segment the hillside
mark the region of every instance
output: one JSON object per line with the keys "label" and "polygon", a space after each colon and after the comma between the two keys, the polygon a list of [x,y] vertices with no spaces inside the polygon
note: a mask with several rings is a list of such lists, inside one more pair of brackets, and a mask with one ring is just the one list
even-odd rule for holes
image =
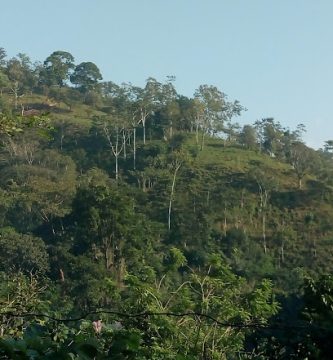
{"label": "hillside", "polygon": [[[0,301],[2,310],[0,353],[6,359],[16,352],[38,351],[41,359],[47,352],[56,358],[66,358],[70,350],[81,359],[214,359],[259,358],[291,358],[317,352],[322,359],[331,350],[322,345],[331,333],[331,281],[333,246],[333,211],[332,154],[328,140],[326,150],[314,151],[302,142],[303,126],[291,131],[273,119],[263,119],[252,125],[238,126],[233,120],[245,109],[236,101],[230,102],[224,93],[212,86],[201,85],[192,99],[179,95],[171,82],[162,83],[150,78],[144,89],[101,81],[98,75],[92,83],[80,73],[82,66],[77,66],[71,76],[74,86],[68,86],[68,77],[55,79],[56,71],[50,59],[37,74],[27,69],[20,86],[16,88],[10,61],[0,69],[7,79],[1,95],[0,150],[0,268],[1,274]],[[289,342],[286,333],[299,330],[300,339]],[[312,319],[325,332],[320,337]],[[102,332],[98,319],[105,324]],[[284,326],[285,334],[276,331]],[[28,81],[27,74],[36,78]]]}

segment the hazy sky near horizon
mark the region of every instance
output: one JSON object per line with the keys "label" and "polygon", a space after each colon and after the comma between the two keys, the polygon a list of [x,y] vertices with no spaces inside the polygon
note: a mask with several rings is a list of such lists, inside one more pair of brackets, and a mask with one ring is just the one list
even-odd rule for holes
{"label": "hazy sky near horizon", "polygon": [[75,62],[92,61],[100,68],[104,79],[118,83],[129,82],[141,86],[150,75],[163,82],[167,75],[176,75],[177,92],[190,97],[201,83],[215,85],[229,96],[229,100],[238,99],[248,110],[238,121],[243,124],[267,117],[273,117],[284,125],[294,129],[298,123],[304,123],[307,129],[306,140],[311,147],[321,147],[324,141],[333,138],[333,0],[327,0],[59,0],[55,1],[39,0],[17,0],[12,2],[3,1],[1,8],[2,33],[0,47],[4,47],[10,58],[20,52],[30,56],[33,61],[42,61],[55,50],[69,51],[75,58]]}

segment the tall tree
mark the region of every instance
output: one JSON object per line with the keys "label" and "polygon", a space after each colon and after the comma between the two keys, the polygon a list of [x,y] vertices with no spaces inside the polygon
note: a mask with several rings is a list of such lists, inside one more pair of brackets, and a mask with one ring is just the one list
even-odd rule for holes
{"label": "tall tree", "polygon": [[3,91],[5,88],[9,88],[10,86],[10,82],[7,75],[3,72],[0,69],[0,94],[2,97]]}
{"label": "tall tree", "polygon": [[148,78],[145,86],[143,89],[138,87],[133,87],[132,90],[135,96],[135,100],[134,101],[136,110],[135,110],[137,121],[137,123],[142,125],[143,133],[143,143],[146,144],[146,125],[148,117],[153,114],[160,104],[161,96],[161,90],[162,84],[153,78]]}
{"label": "tall tree", "polygon": [[123,154],[125,159],[127,156],[127,143],[133,147],[133,168],[136,169],[136,132],[140,115],[140,111],[138,105],[138,96],[140,92],[140,88],[135,87],[130,84],[124,83],[120,85],[120,86],[112,82],[103,82],[101,85],[101,89],[106,105],[105,110],[108,114],[121,118],[122,126],[121,134],[122,133]]}
{"label": "tall tree", "polygon": [[239,140],[242,145],[250,149],[254,149],[257,145],[257,136],[256,131],[254,127],[250,125],[244,125],[242,130],[240,134],[239,135]]}
{"label": "tall tree", "polygon": [[96,124],[102,131],[107,141],[110,150],[115,159],[115,177],[117,181],[119,177],[119,157],[124,149],[123,133],[125,129],[122,117],[117,114],[113,114],[112,116],[108,115],[109,116],[96,117],[95,120]]}
{"label": "tall tree", "polygon": [[285,129],[283,129],[280,123],[275,121],[274,118],[265,118],[255,122],[254,126],[257,131],[258,141],[259,139],[260,150],[267,152],[271,156],[275,156],[281,150],[282,146],[282,140]]}
{"label": "tall tree", "polygon": [[19,58],[14,57],[9,60],[7,64],[6,73],[10,82],[10,89],[14,97],[14,104],[16,110],[18,106],[18,100],[24,93],[24,88],[26,77],[26,70],[21,62]]}
{"label": "tall tree", "polygon": [[40,76],[43,84],[50,86],[53,85],[64,86],[66,82],[69,78],[71,73],[74,68],[74,58],[69,52],[61,51],[56,51],[49,55],[44,62],[44,67],[41,72]]}
{"label": "tall tree", "polygon": [[296,174],[298,181],[298,186],[300,190],[302,187],[302,181],[304,177],[312,166],[315,159],[315,153],[304,144],[300,142],[295,142],[291,147],[290,151],[288,155],[288,159],[294,170]]}
{"label": "tall tree", "polygon": [[[169,139],[171,139],[173,135],[174,126],[176,125],[176,120],[180,113],[180,109],[179,105],[177,101],[178,95],[173,83],[175,80],[175,76],[169,76],[166,81],[161,87],[161,95],[160,99],[162,110],[166,124],[164,125],[169,129],[167,129]],[[164,138],[167,135],[164,128]]]}
{"label": "tall tree", "polygon": [[220,91],[217,87],[209,85],[202,85],[195,91],[194,97],[198,100],[197,128],[200,127],[202,133],[201,146],[202,150],[204,146],[204,139],[206,134],[215,134],[223,131],[225,122],[230,121],[234,116],[239,115],[244,109],[237,100],[233,102],[228,102],[226,94]]}
{"label": "tall tree", "polygon": [[182,165],[183,160],[181,158],[180,154],[177,154],[173,160],[171,164],[171,169],[173,173],[172,180],[170,195],[169,201],[168,214],[168,229],[170,232],[171,228],[171,219],[172,205],[174,197],[175,191],[176,180],[178,172]]}
{"label": "tall tree", "polygon": [[3,88],[8,87],[9,85],[9,80],[7,75],[5,74],[6,70],[5,68],[6,64],[6,60],[5,60],[7,55],[5,49],[1,47],[0,48],[0,94],[2,95]]}
{"label": "tall tree", "polygon": [[277,184],[275,179],[264,172],[263,170],[256,169],[252,171],[251,176],[256,183],[258,187],[259,203],[259,212],[261,219],[262,240],[263,244],[264,253],[266,254],[268,249],[267,242],[267,235],[266,230],[267,224],[267,217],[269,209],[269,204],[271,196],[272,191],[276,188]]}
{"label": "tall tree", "polygon": [[83,62],[76,66],[73,73],[70,77],[70,81],[75,85],[83,92],[87,92],[87,91],[95,89],[96,85],[97,85],[99,80],[102,80],[102,76],[99,69],[94,63],[90,62]]}

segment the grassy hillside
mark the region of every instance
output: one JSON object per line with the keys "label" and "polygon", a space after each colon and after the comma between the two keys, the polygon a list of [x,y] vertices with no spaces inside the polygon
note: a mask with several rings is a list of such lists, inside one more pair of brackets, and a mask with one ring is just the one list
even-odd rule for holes
{"label": "grassy hillside", "polygon": [[200,85],[192,98],[177,94],[172,76],[162,83],[150,77],[143,88],[127,84],[118,85],[110,81],[101,82],[102,77],[96,64],[86,62],[76,65],[71,53],[56,50],[42,63],[33,64],[24,53],[6,61],[6,51],[0,48],[0,332],[0,359],[84,358],[89,359],[331,359],[333,293],[332,266],[333,242],[333,141],[327,141],[324,150],[314,151],[303,142],[304,124],[291,130],[272,118],[259,119],[252,125],[239,126],[234,120],[246,109],[236,100],[231,102],[225,93],[210,85]]}
{"label": "grassy hillside", "polygon": [[[303,179],[304,187],[300,189],[295,171],[291,165],[256,149],[251,150],[240,144],[208,136],[203,149],[196,142],[195,134],[178,132],[170,139],[157,139],[152,133],[153,128],[147,132],[147,144],[143,145],[141,129],[137,127],[136,171],[133,167],[133,139],[128,139],[126,159],[123,153],[119,156],[120,183],[129,184],[139,202],[140,211],[161,225],[165,246],[176,245],[184,251],[201,253],[213,249],[223,253],[235,270],[249,278],[270,276],[287,289],[293,286],[287,278],[290,271],[315,273],[328,271],[331,266],[333,227],[332,187],[319,179],[317,174],[308,171]],[[38,109],[49,114],[55,128],[49,141],[42,140],[42,149],[54,149],[61,154],[68,156],[76,163],[76,168],[82,175],[92,168],[101,168],[110,178],[114,178],[115,157],[103,134],[96,124],[96,118],[110,115],[98,108],[83,104],[79,100],[71,102],[70,107],[64,102],[40,95],[25,95],[23,103],[25,109]],[[173,159],[180,151],[182,156],[180,169],[176,177],[171,216],[171,230],[167,231],[168,210],[174,167]],[[76,183],[82,182],[78,173]]]}

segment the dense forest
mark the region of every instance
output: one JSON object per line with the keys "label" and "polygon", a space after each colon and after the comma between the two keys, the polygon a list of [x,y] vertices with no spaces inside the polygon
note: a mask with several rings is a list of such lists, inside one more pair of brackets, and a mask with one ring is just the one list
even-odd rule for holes
{"label": "dense forest", "polygon": [[162,82],[150,77],[142,88],[129,83],[119,84],[103,80],[99,68],[92,62],[75,63],[74,57],[66,51],[55,51],[42,62],[33,63],[25,53],[9,59],[4,48],[0,48],[0,351],[0,359],[330,359],[333,352],[333,280],[332,276],[333,232],[333,140],[327,140],[323,149],[315,150],[303,142],[304,124],[290,130],[271,117],[241,127],[236,120],[246,109],[236,100],[230,100],[225,93],[211,85],[199,85],[192,98],[178,94],[172,75]]}

